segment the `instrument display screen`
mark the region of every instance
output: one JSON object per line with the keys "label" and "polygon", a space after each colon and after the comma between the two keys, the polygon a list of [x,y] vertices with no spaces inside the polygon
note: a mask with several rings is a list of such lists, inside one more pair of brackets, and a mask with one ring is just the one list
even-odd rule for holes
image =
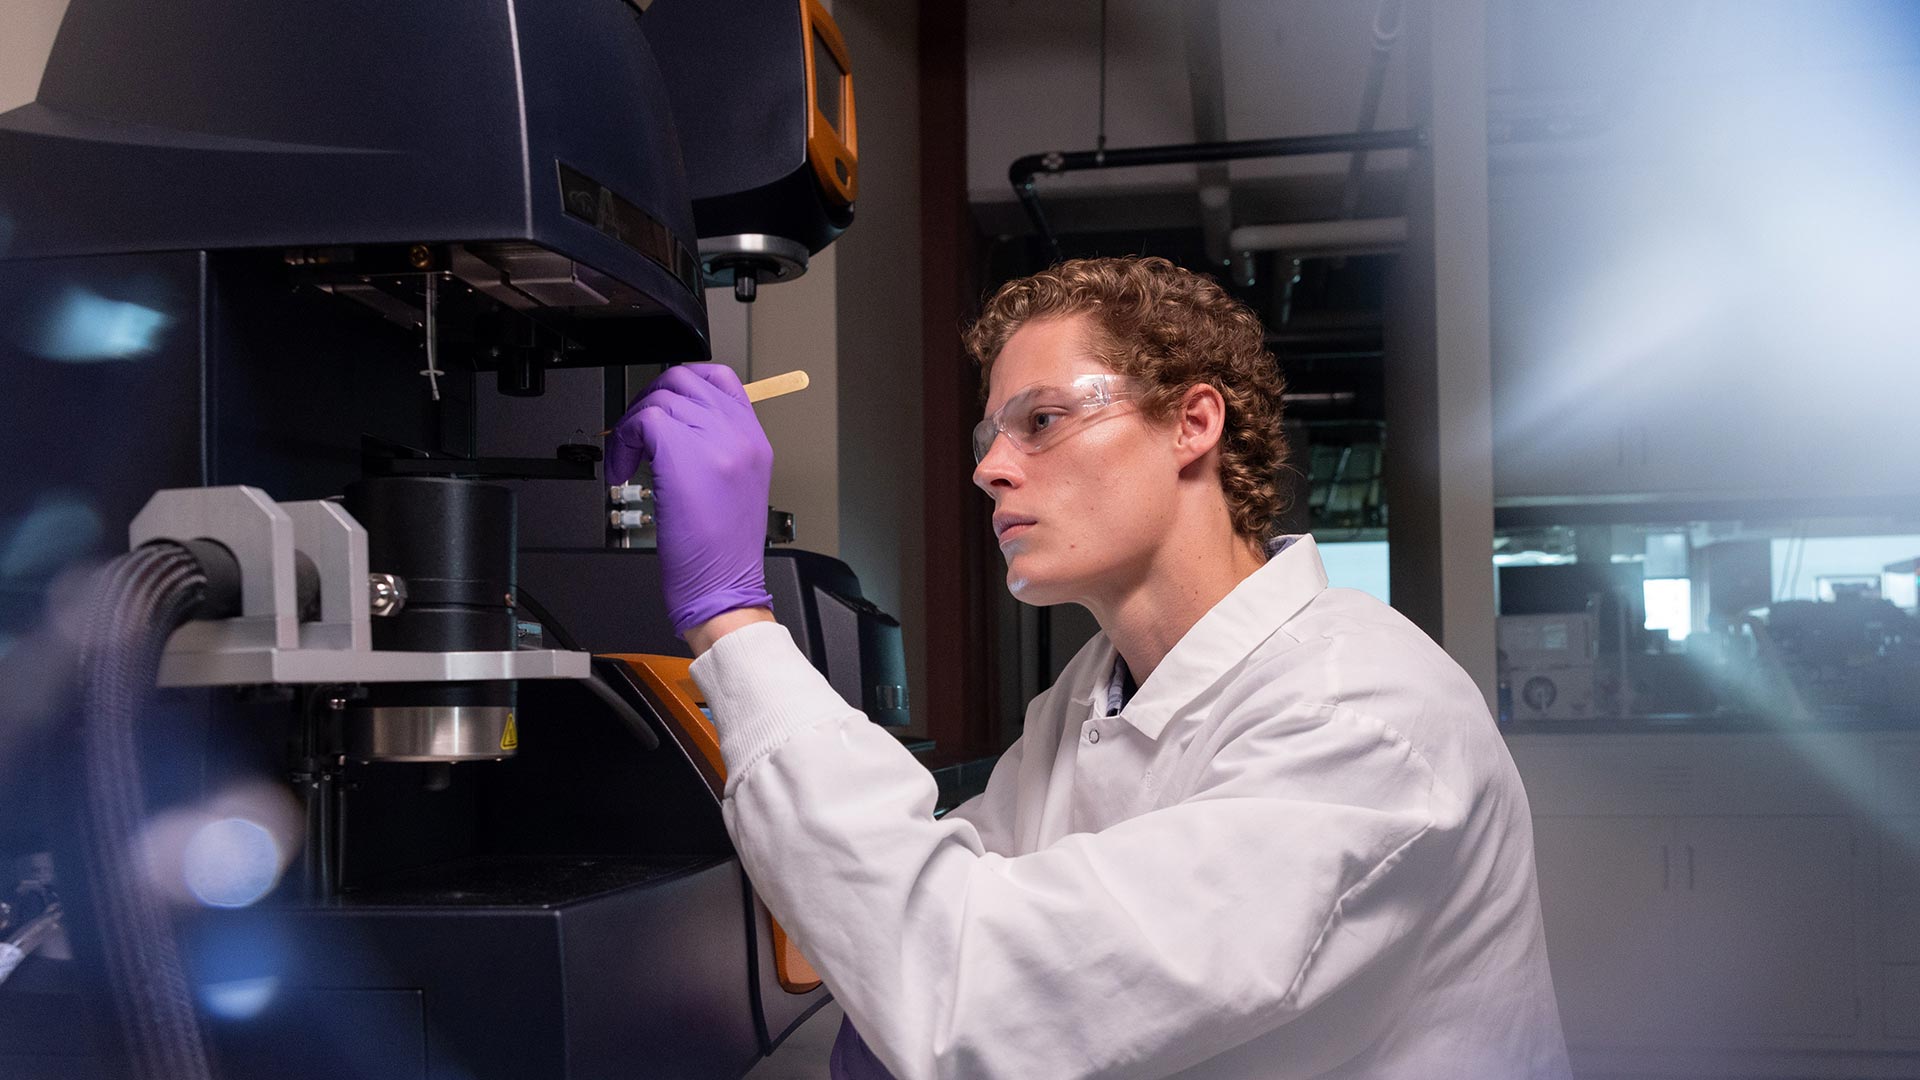
{"label": "instrument display screen", "polygon": [[816,30],[812,35],[813,66],[815,85],[815,102],[818,109],[838,134],[844,137],[844,120],[842,110],[842,86],[845,73],[824,40]]}

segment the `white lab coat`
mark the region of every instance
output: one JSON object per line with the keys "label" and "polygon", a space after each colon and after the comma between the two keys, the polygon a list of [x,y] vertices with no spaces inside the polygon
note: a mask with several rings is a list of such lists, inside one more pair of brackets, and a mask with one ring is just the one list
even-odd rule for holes
{"label": "white lab coat", "polygon": [[1434,643],[1393,610],[1361,592],[1329,588],[1313,540],[1300,537],[1235,589],[1185,635],[1117,716],[1105,716],[1115,649],[1098,635],[1028,709],[1023,737],[998,762],[985,793],[936,821],[933,779],[891,736],[848,707],[775,624],[753,625],[722,638],[692,669],[712,708],[729,770],[724,817],[752,882],[896,1077],[1163,1077],[1565,1078],[1569,1073],[1541,929],[1527,797],[1476,685]]}

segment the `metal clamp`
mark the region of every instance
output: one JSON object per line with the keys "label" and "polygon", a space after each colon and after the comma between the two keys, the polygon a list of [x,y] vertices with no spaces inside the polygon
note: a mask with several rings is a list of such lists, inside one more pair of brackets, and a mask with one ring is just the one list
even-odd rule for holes
{"label": "metal clamp", "polygon": [[[156,493],[129,528],[130,547],[158,539],[218,541],[234,553],[242,573],[242,614],[236,618],[191,621],[173,634],[161,659],[158,682],[162,687],[287,684],[495,681],[534,678],[586,678],[591,657],[583,652],[544,649],[452,652],[411,652],[373,649],[370,619],[382,586],[375,579],[387,577],[395,612],[406,598],[402,579],[370,573],[366,530],[339,504],[327,501],[277,503],[253,487],[162,490]],[[309,557],[319,574],[321,607],[319,619],[301,622],[296,611],[295,552]]]}

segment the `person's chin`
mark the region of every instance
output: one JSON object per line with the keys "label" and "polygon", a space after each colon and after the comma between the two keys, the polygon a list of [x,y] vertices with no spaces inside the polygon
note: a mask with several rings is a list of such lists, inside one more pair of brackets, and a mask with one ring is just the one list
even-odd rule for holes
{"label": "person's chin", "polygon": [[1007,555],[1008,569],[1006,581],[1009,592],[1017,600],[1036,607],[1050,606],[1069,601],[1071,591],[1058,576],[1048,574],[1045,568],[1029,555],[1023,557],[1020,553],[1009,551]]}

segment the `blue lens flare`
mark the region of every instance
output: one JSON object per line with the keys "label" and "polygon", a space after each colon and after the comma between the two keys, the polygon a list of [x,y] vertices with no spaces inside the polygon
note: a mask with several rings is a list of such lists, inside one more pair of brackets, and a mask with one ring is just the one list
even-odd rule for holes
{"label": "blue lens flare", "polygon": [[0,529],[0,580],[37,580],[49,577],[74,558],[84,556],[96,549],[106,533],[103,520],[92,504],[76,493],[55,491],[43,494],[26,514]]}
{"label": "blue lens flare", "polygon": [[222,908],[247,907],[266,895],[276,885],[282,864],[279,846],[270,830],[249,819],[232,817],[211,821],[195,831],[183,851],[182,875],[189,892],[204,905]]}
{"label": "blue lens flare", "polygon": [[42,329],[35,352],[44,359],[77,363],[134,360],[156,350],[159,336],[172,320],[165,314],[141,304],[104,297],[85,288],[71,287],[61,298]]}
{"label": "blue lens flare", "polygon": [[200,992],[202,1004],[209,1013],[226,1020],[247,1020],[256,1017],[269,1006],[277,994],[281,979],[274,974],[202,985]]}

